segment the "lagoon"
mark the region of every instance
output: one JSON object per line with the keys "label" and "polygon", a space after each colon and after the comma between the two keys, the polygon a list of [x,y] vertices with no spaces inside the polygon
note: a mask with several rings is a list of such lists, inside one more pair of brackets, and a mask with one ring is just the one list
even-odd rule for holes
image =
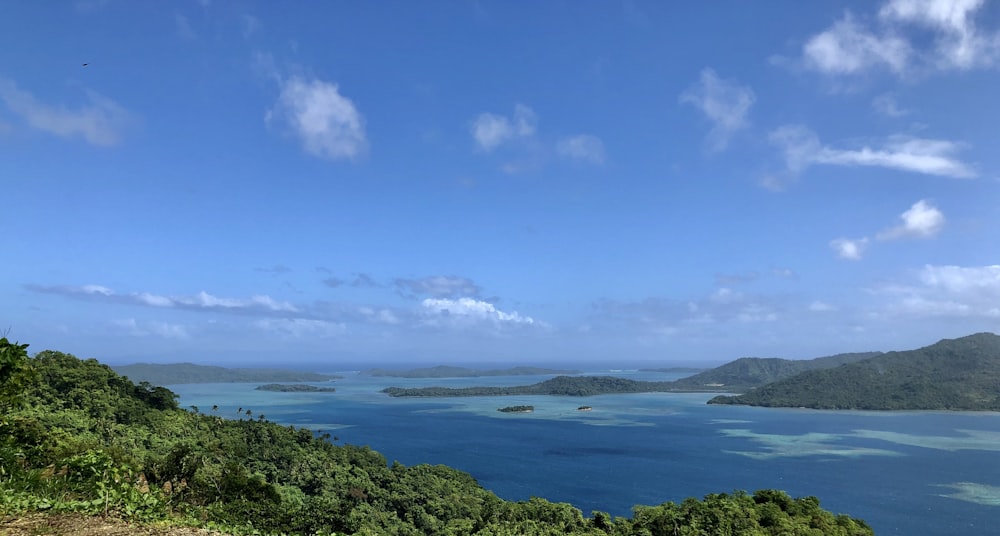
{"label": "lagoon", "polygon": [[[336,442],[372,446],[391,462],[445,464],[471,473],[484,486],[506,499],[523,500],[533,496],[570,503],[588,514],[595,509],[628,516],[634,504],[656,504],[712,493],[777,487],[795,496],[816,495],[825,509],[865,519],[880,534],[944,536],[959,533],[988,533],[1000,525],[1000,413],[819,411],[706,405],[713,395],[660,393],[571,397],[530,396],[429,399],[390,398],[378,391],[387,386],[415,387],[531,384],[550,376],[431,379],[374,378],[353,372],[333,371],[345,378],[332,383],[335,393],[285,393],[254,390],[257,384],[193,384],[168,386],[180,395],[181,406],[219,407],[219,415],[234,419],[240,406],[277,423],[307,427],[336,437]],[[679,374],[593,370],[589,374],[609,374],[641,380],[675,380]],[[501,413],[496,408],[515,405],[534,405],[533,413]],[[591,411],[577,411],[581,405],[593,406]]]}

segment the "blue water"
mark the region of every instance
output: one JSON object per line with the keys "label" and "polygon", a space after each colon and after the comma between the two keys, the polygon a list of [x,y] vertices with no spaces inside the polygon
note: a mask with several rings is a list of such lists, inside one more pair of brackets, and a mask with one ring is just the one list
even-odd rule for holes
{"label": "blue water", "polygon": [[[380,379],[345,372],[345,379],[336,382],[337,393],[278,393],[254,391],[255,384],[171,385],[183,405],[198,405],[204,411],[217,403],[220,415],[235,418],[238,406],[276,422],[304,426],[336,436],[339,443],[368,445],[402,464],[446,464],[471,473],[484,486],[506,499],[521,500],[534,496],[571,503],[588,514],[595,509],[628,516],[635,504],[656,504],[712,493],[777,487],[795,496],[816,495],[826,509],[864,519],[880,534],[944,536],[963,533],[994,534],[1000,526],[1000,414],[924,412],[833,412],[706,405],[707,394],[650,394],[586,397],[485,397],[454,399],[392,399],[378,392],[383,386],[470,385],[509,385],[533,383],[546,377],[508,377],[436,380]],[[535,405],[532,414],[503,414],[495,409],[516,404]],[[617,374],[637,379],[670,379],[674,375],[626,372]],[[580,405],[593,406],[593,412],[576,411]]]}

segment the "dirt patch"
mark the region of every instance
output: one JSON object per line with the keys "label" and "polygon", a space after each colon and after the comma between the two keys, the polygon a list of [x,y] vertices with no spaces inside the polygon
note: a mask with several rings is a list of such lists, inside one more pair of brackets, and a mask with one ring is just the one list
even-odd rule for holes
{"label": "dirt patch", "polygon": [[133,524],[114,519],[73,514],[32,514],[10,519],[0,520],[0,536],[44,536],[48,535],[117,536],[224,536],[219,533],[201,529],[148,526]]}

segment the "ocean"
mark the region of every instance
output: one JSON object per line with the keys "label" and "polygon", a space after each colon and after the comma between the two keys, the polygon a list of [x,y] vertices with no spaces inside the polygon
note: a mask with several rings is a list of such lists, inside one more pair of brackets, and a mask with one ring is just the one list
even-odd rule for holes
{"label": "ocean", "polygon": [[[939,536],[1000,533],[1000,413],[823,411],[706,405],[709,394],[640,394],[575,397],[526,396],[423,399],[391,398],[379,392],[383,387],[524,385],[550,378],[543,376],[425,379],[377,378],[351,372],[336,372],[345,378],[334,382],[336,393],[287,393],[255,391],[256,384],[192,384],[168,386],[179,395],[181,406],[197,405],[204,414],[215,404],[221,417],[237,418],[236,408],[247,408],[273,422],[301,426],[332,435],[337,443],[367,445],[385,455],[389,462],[443,464],[471,473],[483,486],[505,499],[522,500],[534,496],[574,505],[588,515],[595,509],[626,517],[637,503],[652,505],[712,493],[777,488],[796,496],[817,496],[825,509],[865,519],[879,534]],[[587,371],[645,380],[677,379],[682,375],[633,371]],[[533,413],[501,413],[498,407],[532,404]]]}

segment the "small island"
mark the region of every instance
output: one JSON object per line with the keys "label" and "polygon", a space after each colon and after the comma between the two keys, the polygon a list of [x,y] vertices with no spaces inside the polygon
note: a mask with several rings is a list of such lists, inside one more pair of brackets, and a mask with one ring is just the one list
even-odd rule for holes
{"label": "small island", "polygon": [[266,384],[256,387],[255,390],[277,392],[335,392],[336,389],[332,387],[320,387],[311,385],[299,384]]}
{"label": "small island", "polygon": [[555,375],[580,374],[579,370],[544,368],[528,366],[523,366],[501,369],[484,370],[462,367],[441,365],[432,367],[407,370],[371,369],[361,372],[367,375],[378,377],[421,378],[452,378],[506,376]]}
{"label": "small island", "polygon": [[509,406],[497,409],[499,412],[510,413],[530,413],[534,411],[534,406],[528,405],[517,405],[515,406]]}

